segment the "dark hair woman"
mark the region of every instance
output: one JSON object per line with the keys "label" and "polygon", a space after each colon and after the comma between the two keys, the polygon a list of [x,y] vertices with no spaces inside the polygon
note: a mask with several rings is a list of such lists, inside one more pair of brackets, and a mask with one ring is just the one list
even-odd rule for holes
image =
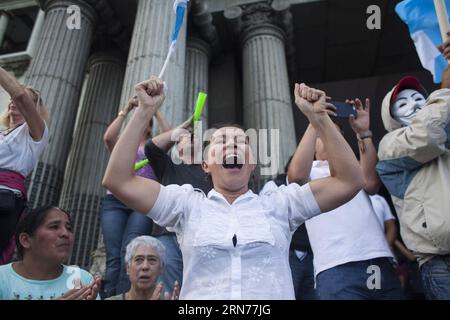
{"label": "dark hair woman", "polygon": [[16,243],[20,260],[0,267],[0,300],[42,300],[57,299],[78,300],[97,299],[101,279],[94,279],[92,275],[76,266],[67,266],[63,264],[69,257],[73,246],[74,238],[70,214],[61,209],[50,205],[33,210],[22,218],[18,224],[16,232]]}

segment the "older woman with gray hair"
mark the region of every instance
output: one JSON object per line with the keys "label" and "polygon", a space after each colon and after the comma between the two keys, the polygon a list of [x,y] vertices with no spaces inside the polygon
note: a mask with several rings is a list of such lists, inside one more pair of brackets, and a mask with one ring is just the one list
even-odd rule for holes
{"label": "older woman with gray hair", "polygon": [[[166,251],[164,246],[158,239],[148,236],[139,236],[131,241],[126,248],[125,260],[127,272],[132,286],[128,292],[111,297],[105,300],[160,300],[163,286],[161,282],[157,283],[158,277],[162,274],[166,261]],[[178,300],[179,290],[180,289],[178,283],[175,284],[172,296],[167,292],[163,295],[164,300]]]}

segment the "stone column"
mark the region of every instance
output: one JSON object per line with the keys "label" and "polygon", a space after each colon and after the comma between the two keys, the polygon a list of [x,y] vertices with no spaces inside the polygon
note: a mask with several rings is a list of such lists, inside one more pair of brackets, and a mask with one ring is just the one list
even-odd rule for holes
{"label": "stone column", "polygon": [[[210,47],[206,42],[199,38],[194,36],[189,38],[187,42],[186,57],[185,88],[185,100],[186,102],[185,113],[189,115],[193,114],[198,93],[201,91],[208,93],[209,62],[210,56]],[[206,130],[208,123],[208,109],[207,107],[208,101],[206,101],[205,106],[203,110],[202,117],[203,130]]]}
{"label": "stone column", "polygon": [[[262,3],[243,6],[243,10],[235,7],[224,13],[241,32],[242,60],[243,71],[244,123],[247,128],[262,129],[279,129],[279,141],[268,141],[267,149],[259,150],[264,144],[260,136],[258,139],[258,151],[273,157],[270,153],[271,147],[278,145],[275,149],[279,156],[277,164],[279,173],[283,172],[285,164],[296,148],[296,142],[290,90],[286,60],[285,47],[285,33],[277,24],[275,12],[270,5]],[[258,178],[261,183],[270,179],[270,176],[265,175]],[[259,154],[258,163],[261,159]]]}
{"label": "stone column", "polygon": [[[213,17],[208,8],[208,3],[204,0],[193,0],[191,3],[189,31],[189,37],[187,41],[186,62],[185,90],[186,98],[186,109],[188,114],[192,114],[199,91],[203,91],[208,93],[209,69],[209,64],[212,57],[216,54],[221,51],[221,47],[217,30],[213,22]],[[208,124],[208,98],[202,113],[203,131],[207,130]]]}
{"label": "stone column", "polygon": [[40,40],[40,34],[45,22],[45,12],[41,10],[39,10],[32,32],[30,36],[30,40],[27,46],[27,50],[30,55],[33,59],[39,46]]}
{"label": "stone column", "polygon": [[[296,65],[296,61],[294,39],[294,31],[293,16],[290,10],[290,4],[288,0],[277,0],[272,3],[272,7],[275,13],[275,18],[279,26],[283,29],[285,37],[285,46],[287,63],[288,71],[291,87],[293,88],[295,83],[294,74],[295,76]],[[293,90],[291,90],[291,96],[293,96]]]}
{"label": "stone column", "polygon": [[106,167],[109,155],[103,141],[104,132],[117,114],[119,106],[120,96],[125,70],[125,59],[113,53],[96,53],[89,59],[89,75],[86,86],[86,91],[80,111],[79,119],[75,131],[74,139],[67,163],[67,168],[59,205],[70,212],[73,218],[74,232],[77,235],[70,263],[86,267],[90,267],[90,255],[96,247],[99,233],[99,219],[98,214],[100,210],[101,201],[105,191],[101,183]]}
{"label": "stone column", "polygon": [[[46,14],[42,37],[36,55],[32,61],[26,77],[26,83],[41,91],[43,100],[49,108],[51,120],[49,124],[50,140],[37,166],[30,176],[29,195],[29,206],[34,207],[45,204],[57,205],[62,187],[64,172],[70,147],[79,99],[94,28],[97,18],[95,10],[84,0],[49,0],[40,2]],[[66,23],[68,18],[67,7],[72,5],[78,5],[81,10],[81,29],[68,29]]]}
{"label": "stone column", "polygon": [[[130,47],[125,78],[122,90],[121,105],[125,104],[131,96],[135,95],[134,87],[139,82],[147,79],[152,75],[158,75],[162,67],[167,54],[171,39],[175,18],[175,14],[173,10],[173,1],[163,0],[139,0],[132,39]],[[180,123],[187,117],[184,100],[184,90],[186,38],[186,17],[184,23],[179,35],[175,51],[166,70],[163,80],[166,81],[168,89],[166,98],[161,111],[171,125],[174,126]]]}
{"label": "stone column", "polygon": [[5,36],[9,20],[9,17],[7,13],[3,11],[0,11],[0,45],[3,43],[4,37]]}

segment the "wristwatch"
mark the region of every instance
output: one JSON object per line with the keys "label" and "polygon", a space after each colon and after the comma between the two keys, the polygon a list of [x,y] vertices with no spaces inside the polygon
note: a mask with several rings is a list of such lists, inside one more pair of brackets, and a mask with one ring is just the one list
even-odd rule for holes
{"label": "wristwatch", "polygon": [[371,130],[369,130],[359,133],[357,133],[357,138],[358,140],[362,140],[368,138],[372,138],[373,134],[372,134]]}
{"label": "wristwatch", "polygon": [[122,117],[126,118],[127,114],[122,110],[118,113],[118,116],[124,116]]}

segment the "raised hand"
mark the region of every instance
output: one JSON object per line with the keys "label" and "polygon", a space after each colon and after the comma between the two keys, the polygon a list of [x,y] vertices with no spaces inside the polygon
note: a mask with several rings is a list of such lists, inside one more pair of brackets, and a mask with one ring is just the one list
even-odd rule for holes
{"label": "raised hand", "polygon": [[128,102],[126,107],[125,107],[123,111],[127,114],[131,111],[136,107],[138,106],[139,102],[138,97],[136,96],[132,96],[134,97],[130,98]]}
{"label": "raised hand", "polygon": [[350,103],[356,107],[357,115],[356,119],[352,114],[349,118],[349,123],[351,127],[355,133],[362,133],[370,130],[370,99],[366,98],[364,107],[360,99],[356,98],[355,100],[346,100],[346,103]]}
{"label": "raised hand", "polygon": [[294,92],[295,98],[295,102],[298,107],[302,112],[310,121],[314,121],[318,117],[328,114],[333,116],[337,116],[335,112],[336,108],[335,106],[327,102],[328,97],[326,96],[325,92],[317,89],[311,88],[302,83],[303,84],[296,84]]}
{"label": "raised hand", "polygon": [[[447,38],[444,43],[438,46],[438,48],[442,55],[448,60],[450,60],[450,31],[448,32],[447,33]],[[444,70],[441,83],[441,87],[442,89],[447,88],[445,89],[450,89],[450,65]]]}
{"label": "raised hand", "polygon": [[438,46],[439,51],[441,52],[444,57],[448,60],[450,60],[450,30],[448,33],[447,31],[447,36],[448,36],[444,43]]}
{"label": "raised hand", "polygon": [[136,85],[135,89],[138,97],[139,105],[145,108],[151,108],[158,109],[162,104],[165,98],[164,93],[164,85],[162,80],[152,77],[151,79],[142,82]]}

